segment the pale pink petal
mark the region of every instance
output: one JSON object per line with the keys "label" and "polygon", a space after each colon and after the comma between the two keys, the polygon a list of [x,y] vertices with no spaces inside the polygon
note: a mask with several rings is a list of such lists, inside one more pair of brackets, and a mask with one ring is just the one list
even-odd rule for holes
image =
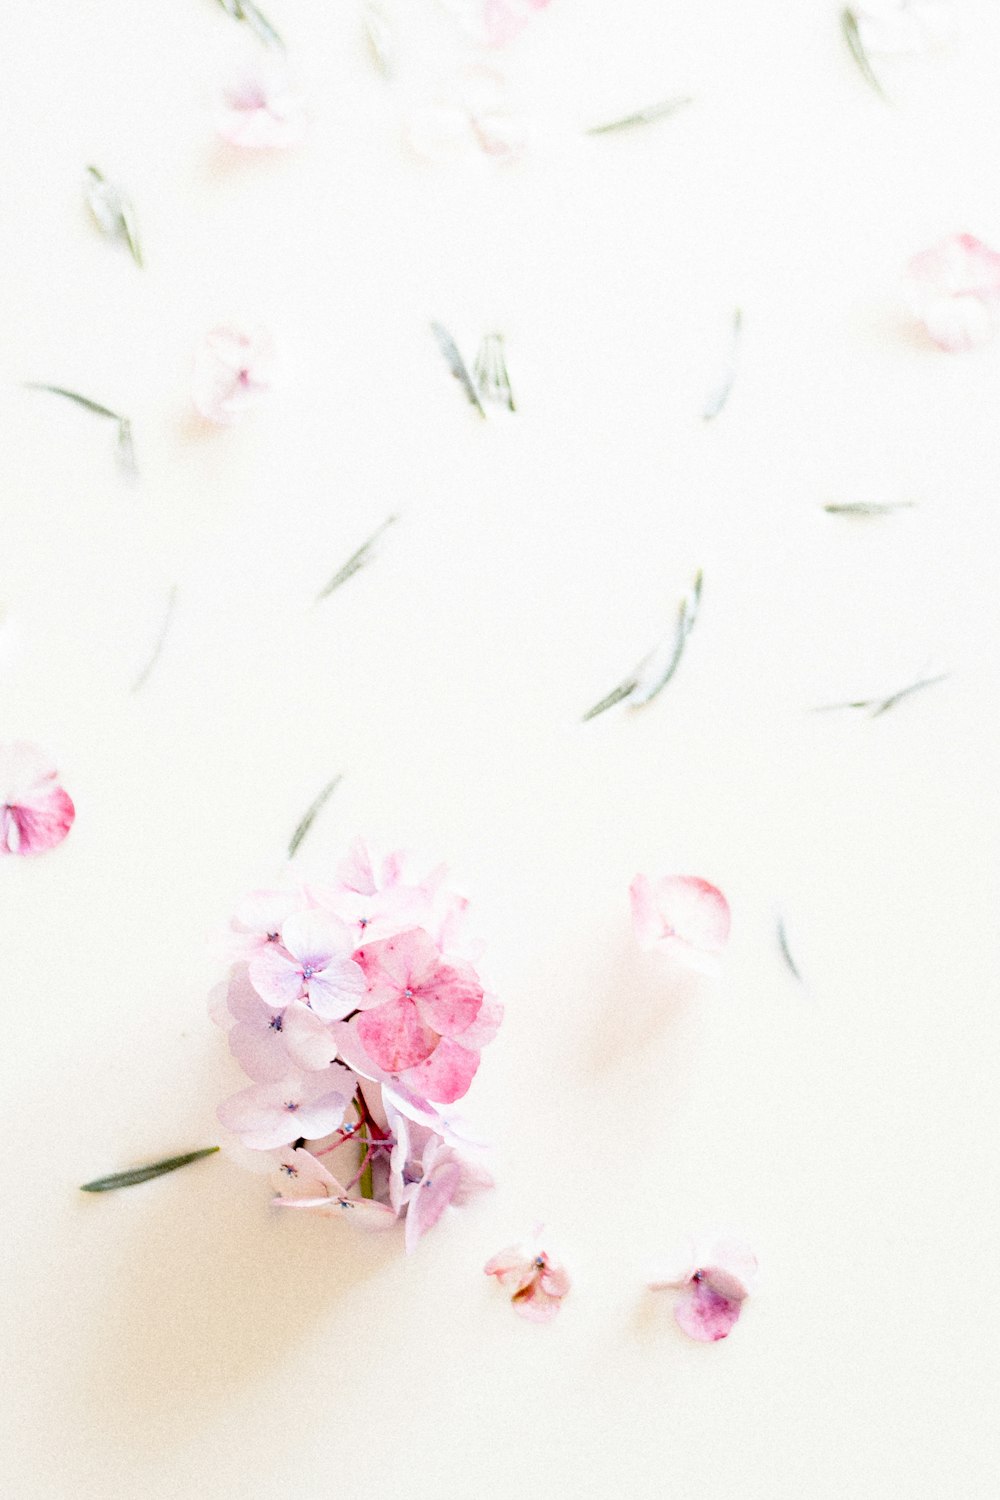
{"label": "pale pink petal", "polygon": [[240,1135],[245,1145],[255,1150],[269,1150],[286,1144],[299,1137],[319,1139],[335,1130],[342,1120],[350,1100],[336,1088],[343,1070],[331,1070],[329,1079],[318,1074],[289,1076],[275,1082],[258,1083],[223,1101],[218,1108],[218,1117],[223,1125]]}
{"label": "pale pink petal", "polygon": [[710,973],[718,972],[718,955],[723,951],[729,936],[731,920],[728,903],[721,891],[700,877],[669,875],[652,884],[646,876],[638,875],[630,888],[634,926],[637,939],[643,948],[660,952],[691,968]]}
{"label": "pale pink petal", "polygon": [[535,1280],[530,1286],[513,1294],[512,1303],[515,1311],[521,1316],[534,1322],[547,1322],[552,1320],[560,1310],[563,1294],[551,1295],[543,1287],[540,1280]]}
{"label": "pale pink petal", "polygon": [[249,967],[249,977],[254,988],[266,1003],[280,1010],[300,997],[304,988],[301,965],[282,951],[270,946],[259,951],[251,960]]}
{"label": "pale pink petal", "polygon": [[471,969],[466,966],[461,969],[438,962],[433,972],[418,982],[413,983],[414,997],[423,1020],[442,1036],[454,1037],[463,1033],[477,1018],[483,1002],[483,991]]}
{"label": "pale pink petal", "polygon": [[754,1290],[759,1277],[759,1265],[755,1253],[740,1240],[727,1237],[717,1239],[707,1245],[701,1257],[701,1269],[705,1281],[717,1291],[732,1299],[742,1300]]}
{"label": "pale pink petal", "polygon": [[348,958],[334,958],[316,974],[305,977],[305,986],[309,1003],[318,1015],[329,1021],[341,1020],[358,1008],[358,1003],[365,991],[364,975],[358,965]]}
{"label": "pale pink petal", "polygon": [[477,1072],[480,1061],[479,1054],[444,1037],[425,1060],[401,1072],[401,1082],[414,1093],[438,1104],[454,1103],[466,1094]]}
{"label": "pale pink petal", "polygon": [[308,113],[301,98],[282,76],[275,74],[268,76],[256,74],[242,79],[226,90],[217,123],[219,134],[231,144],[247,149],[286,149],[296,145],[302,140],[308,125]]}
{"label": "pale pink petal", "polygon": [[288,1147],[281,1155],[278,1169],[272,1178],[277,1196],[275,1201],[279,1206],[316,1212],[324,1216],[347,1219],[356,1228],[371,1230],[390,1229],[396,1221],[396,1214],[386,1205],[369,1200],[350,1198],[342,1184],[314,1157],[302,1148],[294,1149]]}
{"label": "pale pink petal", "polygon": [[1000,324],[1000,254],[969,233],[951,235],[932,248],[913,257],[908,265],[904,281],[904,290],[912,310],[923,322],[931,338],[947,351],[963,351],[978,346],[992,337]]}
{"label": "pale pink petal", "polygon": [[252,983],[248,966],[240,964],[233,969],[226,990],[227,1006],[232,1019],[259,1025],[270,1013],[266,1004]]}
{"label": "pale pink petal", "polygon": [[329,1027],[311,1008],[299,1002],[292,1002],[283,1013],[281,1036],[288,1056],[296,1066],[306,1071],[319,1071],[328,1066],[337,1055],[337,1048]]}
{"label": "pale pink petal", "polygon": [[438,1222],[445,1209],[452,1201],[460,1185],[461,1169],[456,1161],[444,1161],[420,1181],[409,1201],[407,1211],[404,1240],[406,1252],[411,1254],[421,1237]]}
{"label": "pale pink petal", "polygon": [[502,1286],[516,1294],[529,1286],[534,1279],[537,1270],[533,1257],[527,1255],[522,1245],[512,1245],[494,1255],[484,1266],[484,1273],[489,1276],[495,1276]]}
{"label": "pale pink petal", "polygon": [[353,938],[345,924],[330,913],[311,907],[294,913],[285,920],[280,934],[284,946],[301,964],[308,965],[317,970],[323,968],[332,957],[349,957],[353,946]]}
{"label": "pale pink petal", "polygon": [[674,1307],[674,1316],[681,1329],[693,1339],[706,1342],[716,1341],[728,1335],[740,1316],[742,1301],[730,1298],[715,1290],[703,1280],[691,1283],[681,1294]]}
{"label": "pale pink petal", "polygon": [[[264,1024],[239,1021],[229,1031],[229,1050],[248,1076],[257,1083],[271,1083],[282,1079],[289,1073],[290,1059],[280,1032],[265,1020]],[[280,1011],[271,1019],[279,1025],[283,1019]]]}
{"label": "pale pink petal", "polygon": [[[399,1072],[422,1062],[431,1055],[438,1043],[438,1035],[422,1021],[415,1005],[411,999],[401,998],[362,1013],[357,1020],[357,1034],[366,1052],[379,1067],[391,1073]],[[415,1092],[421,1092],[414,1084]]]}
{"label": "pale pink petal", "polygon": [[273,381],[274,352],[270,337],[262,331],[249,333],[230,327],[217,327],[207,334],[196,351],[191,392],[194,407],[207,420],[224,426],[234,422],[268,395]]}
{"label": "pale pink petal", "polygon": [[489,1044],[495,1037],[503,1020],[504,1008],[498,998],[492,995],[485,995],[480,1009],[474,1021],[460,1033],[458,1039],[463,1047],[476,1051]]}

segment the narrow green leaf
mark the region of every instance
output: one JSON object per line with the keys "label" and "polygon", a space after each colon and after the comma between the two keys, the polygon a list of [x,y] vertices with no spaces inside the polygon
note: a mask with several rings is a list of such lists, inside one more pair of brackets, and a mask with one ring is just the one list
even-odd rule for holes
{"label": "narrow green leaf", "polygon": [[889,710],[899,702],[914,693],[944,681],[951,674],[945,673],[934,677],[922,679],[901,689],[883,700],[873,707],[872,717],[876,717]]}
{"label": "narrow green leaf", "polygon": [[173,585],[170,590],[167,607],[161,630],[149,659],[132,684],[131,691],[134,695],[144,686],[160,657],[172,618],[178,594],[177,586]]}
{"label": "narrow green leaf", "polygon": [[373,548],[380,536],[399,519],[394,515],[388,517],[343,565],[324,587],[317,596],[316,603],[322,601],[368,563],[371,559]]}
{"label": "narrow green leaf", "polygon": [[915,508],[916,502],[910,501],[892,503],[866,502],[833,503],[824,505],[823,510],[828,514],[862,518],[883,516],[904,508]]}
{"label": "narrow green leaf", "polygon": [[674,114],[683,107],[692,103],[693,99],[688,96],[679,96],[648,106],[628,115],[600,125],[588,128],[584,134],[595,136],[633,128],[651,123]]}
{"label": "narrow green leaf", "polygon": [[289,842],[288,853],[290,858],[294,856],[320,811],[343,778],[339,773],[326,785],[310,805],[298,824]]}
{"label": "narrow green leaf", "polygon": [[473,372],[480,395],[484,399],[504,406],[511,412],[515,412],[516,408],[505,360],[502,334],[494,333],[484,337],[478,350]]}
{"label": "narrow green leaf", "polygon": [[52,385],[35,382],[25,382],[25,388],[47,392],[67,399],[94,413],[114,420],[120,423],[125,420],[120,414],[94,401],[68,389]]}
{"label": "narrow green leaf", "polygon": [[634,691],[637,685],[637,680],[635,676],[627,678],[583,715],[582,722],[587,722],[596,717],[625,699]]}
{"label": "narrow green leaf", "polygon": [[217,0],[223,9],[234,19],[245,22],[248,26],[266,45],[284,49],[284,42],[274,27],[251,0]]}
{"label": "narrow green leaf", "polygon": [[675,674],[683,654],[687,640],[696,622],[702,593],[703,573],[699,568],[689,591],[679,606],[677,623],[664,667],[653,670],[655,663],[663,657],[666,641],[662,642],[643,659],[631,675],[583,716],[584,723],[627,698],[632,698],[632,706],[639,707],[649,702],[659,694]]}
{"label": "narrow green leaf", "polygon": [[843,33],[849,50],[861,74],[883,101],[889,103],[888,98],[872,66],[861,37],[858,20],[854,11],[848,7],[842,12],[841,21]]}
{"label": "narrow green leaf", "polygon": [[195,1161],[216,1153],[221,1149],[217,1145],[163,1160],[153,1164],[128,1170],[97,1179],[81,1186],[80,1190],[89,1193],[105,1192],[136,1185],[173,1171]]}
{"label": "narrow green leaf", "polygon": [[435,321],[430,325],[442,353],[452,374],[462,387],[470,404],[474,406],[482,418],[486,418],[486,414],[468,369],[452,336],[443,325]]}
{"label": "narrow green leaf", "polygon": [[777,920],[777,939],[780,953],[787,967],[795,979],[800,983],[804,983],[802,975],[791,953],[783,918],[779,916]]}
{"label": "narrow green leaf", "polygon": [[730,343],[726,366],[718,383],[709,396],[702,412],[702,420],[707,421],[712,420],[719,415],[729,398],[737,374],[737,357],[742,327],[742,310],[736,307],[732,316]]}

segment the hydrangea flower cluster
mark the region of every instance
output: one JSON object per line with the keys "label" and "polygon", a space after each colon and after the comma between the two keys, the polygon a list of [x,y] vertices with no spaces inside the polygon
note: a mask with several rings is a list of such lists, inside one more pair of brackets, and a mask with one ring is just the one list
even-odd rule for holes
{"label": "hydrangea flower cluster", "polygon": [[386,1229],[405,1217],[405,1246],[409,1252],[449,1207],[492,1185],[489,1175],[464,1152],[472,1144],[449,1109],[466,1094],[479,1066],[480,1051],[497,1033],[503,1009],[477,972],[478,949],[464,935],[466,900],[446,887],[444,868],[414,881],[399,853],[388,856],[377,870],[365,846],[358,842],[330,884],[254,893],[243,902],[231,924],[235,959],[227,982],[213,995],[213,1016],[228,1032],[231,1052],[252,1082],[220,1105],[217,1115],[251,1150],[274,1153],[274,1181],[279,1206],[350,1218],[359,1228]]}

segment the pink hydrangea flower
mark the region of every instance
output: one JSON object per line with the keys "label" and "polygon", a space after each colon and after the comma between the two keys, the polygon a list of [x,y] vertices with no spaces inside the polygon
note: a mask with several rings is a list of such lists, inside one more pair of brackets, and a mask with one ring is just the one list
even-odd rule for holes
{"label": "pink hydrangea flower", "polygon": [[415,1124],[390,1106],[388,1113],[395,1140],[390,1159],[390,1203],[398,1214],[406,1211],[404,1244],[407,1253],[411,1253],[425,1233],[435,1225],[449,1205],[460,1206],[476,1193],[493,1187],[493,1179],[484,1169],[462,1157],[453,1147],[432,1131]]}
{"label": "pink hydrangea flower", "polygon": [[697,1341],[712,1342],[727,1337],[740,1316],[743,1304],[756,1283],[758,1268],[756,1256],[743,1242],[719,1237],[696,1247],[690,1244],[678,1258],[676,1266],[658,1272],[648,1283],[651,1290],[680,1289],[681,1293],[674,1306],[674,1316],[682,1331]]}
{"label": "pink hydrangea flower", "polygon": [[260,890],[252,892],[241,902],[230,925],[235,937],[232,946],[239,957],[249,958],[268,947],[281,945],[281,927],[286,919],[307,906],[307,899],[300,890],[294,888],[286,890]]}
{"label": "pink hydrangea flower", "polygon": [[702,973],[714,975],[721,971],[720,956],[728,940],[731,922],[729,905],[721,891],[700,877],[673,875],[654,881],[641,874],[635,877],[630,888],[633,923],[637,940],[642,948],[659,953],[680,964]]}
{"label": "pink hydrangea flower", "polygon": [[220,326],[209,332],[196,351],[191,391],[192,401],[199,414],[207,420],[218,425],[231,425],[269,395],[273,384],[274,352],[271,337],[262,330],[247,332],[231,327]]}
{"label": "pink hydrangea flower", "polygon": [[226,89],[217,122],[218,133],[228,142],[241,148],[256,150],[286,149],[295,146],[302,140],[308,125],[308,114],[302,99],[290,84],[285,73],[250,74]]}
{"label": "pink hydrangea flower", "polygon": [[479,1064],[477,1049],[463,1045],[463,1033],[469,1032],[483,1007],[484,991],[471,967],[447,965],[426,932],[414,929],[358,949],[355,956],[364,973],[367,984],[356,1032],[367,1054],[380,1069],[399,1078],[412,1092],[438,1103],[451,1103],[466,1093]]}
{"label": "pink hydrangea flower", "polygon": [[25,856],[41,853],[54,847],[65,839],[75,819],[75,809],[71,798],[57,782],[57,771],[36,746],[22,741],[0,747],[0,855],[11,854]]}
{"label": "pink hydrangea flower", "polygon": [[571,1287],[570,1279],[565,1269],[552,1261],[539,1242],[539,1228],[528,1243],[511,1245],[493,1256],[484,1267],[485,1274],[496,1277],[500,1284],[510,1291],[513,1308],[522,1316],[535,1322],[546,1322],[555,1317]]}
{"label": "pink hydrangea flower", "polygon": [[356,840],[348,857],[338,869],[336,882],[331,886],[310,886],[310,897],[322,908],[332,912],[350,927],[356,944],[373,941],[396,934],[404,927],[428,927],[434,918],[436,900],[445,873],[441,868],[417,882],[404,879],[404,858],[398,851],[385,857],[377,873],[370,853],[362,841]]}
{"label": "pink hydrangea flower", "polygon": [[276,1191],[277,1206],[316,1212],[323,1216],[340,1218],[349,1222],[353,1227],[371,1231],[391,1229],[397,1221],[397,1214],[390,1205],[361,1197],[352,1197],[344,1186],[316,1158],[303,1148],[288,1147],[282,1151],[277,1169],[272,1179]]}
{"label": "pink hydrangea flower", "polygon": [[950,235],[936,246],[917,255],[910,261],[904,281],[904,289],[912,310],[921,321],[931,339],[941,348],[950,352],[967,351],[992,339],[1000,323],[1000,254],[970,234]]}
{"label": "pink hydrangea flower", "polygon": [[335,1066],[320,1072],[300,1073],[289,1070],[285,1077],[276,1081],[257,1083],[223,1101],[218,1108],[218,1118],[224,1126],[240,1136],[245,1146],[255,1150],[272,1150],[298,1139],[319,1140],[338,1129],[350,1102],[351,1080],[345,1069]]}
{"label": "pink hydrangea flower", "polygon": [[283,922],[280,935],[281,943],[267,946],[251,959],[249,970],[251,982],[266,1003],[279,1010],[297,1000],[305,1001],[323,1020],[340,1020],[356,1009],[365,991],[365,975],[351,957],[352,939],[347,927],[330,914],[313,908],[293,914]]}
{"label": "pink hydrangea flower", "polygon": [[323,1071],[334,1061],[338,1052],[329,1027],[309,1006],[296,999],[277,1009],[267,1005],[252,985],[246,968],[238,967],[232,976],[227,991],[227,1008],[234,1021],[228,1030],[230,1051],[254,1082],[275,1082],[285,1077],[291,1068],[307,1071]]}

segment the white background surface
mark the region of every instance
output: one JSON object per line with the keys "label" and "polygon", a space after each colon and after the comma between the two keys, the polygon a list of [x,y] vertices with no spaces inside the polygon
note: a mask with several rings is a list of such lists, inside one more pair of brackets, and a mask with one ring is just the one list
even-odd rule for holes
{"label": "white background surface", "polygon": [[[1000,348],[949,358],[911,332],[897,298],[907,256],[955,229],[997,239],[999,10],[988,0],[959,5],[963,35],[951,57],[893,68],[894,108],[879,103],[846,56],[832,4],[557,0],[506,57],[513,91],[548,121],[536,155],[514,170],[414,164],[399,148],[400,114],[435,82],[437,31],[388,86],[370,66],[349,0],[268,0],[315,113],[310,142],[294,155],[235,161],[212,142],[214,99],[258,45],[207,0],[8,1],[0,66],[5,101],[0,596],[8,611],[0,669],[3,738],[32,738],[54,751],[79,818],[61,851],[0,867],[6,1180],[4,1492],[16,1500],[383,1496],[985,1500],[996,1495],[996,666]],[[338,859],[356,832],[448,861],[471,896],[508,1017],[469,1103],[493,1139],[498,1190],[442,1223],[414,1256],[269,1209],[267,1186],[221,1157],[129,1193],[84,1199],[75,1187],[95,1174],[219,1139],[213,1109],[235,1079],[204,1002],[222,967],[213,939],[242,892],[279,874],[289,833],[317,789],[339,770],[345,778],[299,855],[314,874]],[[697,872],[724,887],[735,913],[725,978],[714,990],[672,995],[634,960],[625,892],[636,870]],[[676,1234],[722,1222],[744,1229],[767,1274],[730,1340],[708,1348],[686,1342],[643,1276]],[[205,435],[186,412],[191,349],[207,327],[231,317],[266,323],[284,354],[284,389],[244,427]],[[480,1271],[484,1259],[540,1217],[577,1283],[554,1326],[524,1325]],[[704,610],[675,683],[644,712],[578,721],[660,635],[697,566],[705,568]],[[504,329],[520,412],[483,423],[465,406],[426,329],[436,316],[471,355],[482,332]],[[149,264],[140,273],[88,224],[79,188],[87,161],[132,190]],[[131,487],[115,472],[110,428],[65,403],[20,388],[30,378],[73,387],[132,415],[142,477]],[[679,91],[697,98],[683,115],[629,135],[587,141],[577,129]],[[953,675],[876,720],[807,711],[941,671]],[[715,424],[698,420],[737,302],[746,326],[738,383]],[[400,514],[372,566],[316,608],[317,589],[391,511]],[[852,523],[821,512],[828,500],[919,501],[886,521]],[[178,605],[157,669],[131,696],[175,583]],[[808,986],[796,986],[774,946],[780,908]],[[411,49],[431,11],[411,0]]]}

